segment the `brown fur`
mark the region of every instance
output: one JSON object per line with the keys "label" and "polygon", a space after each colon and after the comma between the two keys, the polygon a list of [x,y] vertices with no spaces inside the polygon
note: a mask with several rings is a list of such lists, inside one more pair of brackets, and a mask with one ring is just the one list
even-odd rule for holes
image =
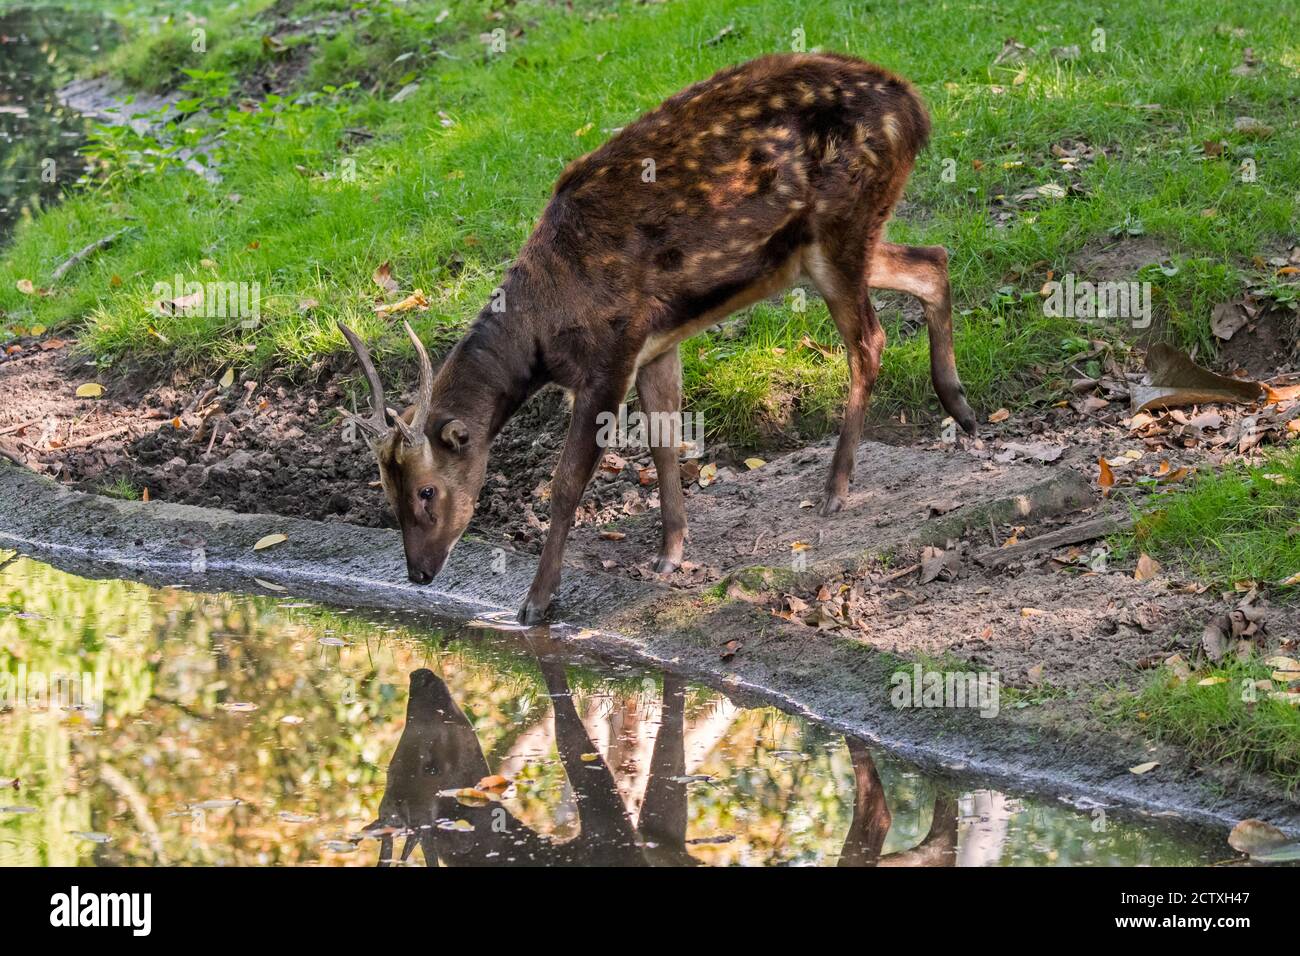
{"label": "brown fur", "polygon": [[[439,494],[477,498],[491,439],[528,396],[548,381],[573,391],[575,413],[552,487],[552,527],[521,619],[536,623],[550,604],[574,510],[596,463],[595,416],[616,409],[634,380],[646,411],[680,410],[678,342],[739,308],[779,291],[806,271],[826,300],[848,350],[851,389],[823,506],[826,515],[841,508],[885,337],[868,297],[869,286],[904,289],[923,299],[930,328],[933,378],[943,405],[968,431],[975,427],[953,363],[946,252],[940,247],[914,249],[881,243],[882,232],[931,129],[925,108],[910,84],[879,67],[839,54],[771,55],[720,72],[672,97],[564,171],[540,222],[502,283],[499,312],[489,304],[450,354],[433,382],[429,434],[436,460],[415,480],[397,475],[384,479],[389,486],[435,482]],[[655,450],[665,522],[660,571],[680,563],[686,526],[674,448]],[[470,441],[450,458],[434,436],[451,419],[467,423]],[[445,561],[444,539],[463,525],[438,533],[439,543],[412,564],[414,581]],[[445,468],[460,474],[453,482],[443,478]]]}

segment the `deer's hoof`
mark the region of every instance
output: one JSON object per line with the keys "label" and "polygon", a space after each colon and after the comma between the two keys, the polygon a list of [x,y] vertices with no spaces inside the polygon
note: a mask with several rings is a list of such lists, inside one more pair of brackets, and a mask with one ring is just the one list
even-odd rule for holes
{"label": "deer's hoof", "polygon": [[674,572],[680,568],[680,561],[666,556],[659,556],[655,563],[653,569],[655,574],[666,574]]}
{"label": "deer's hoof", "polygon": [[824,517],[832,516],[842,510],[844,503],[843,497],[841,495],[830,493],[826,497],[819,510],[819,514]]}
{"label": "deer's hoof", "polygon": [[517,616],[518,623],[528,626],[540,625],[545,622],[549,606],[539,604],[529,599],[522,607]]}

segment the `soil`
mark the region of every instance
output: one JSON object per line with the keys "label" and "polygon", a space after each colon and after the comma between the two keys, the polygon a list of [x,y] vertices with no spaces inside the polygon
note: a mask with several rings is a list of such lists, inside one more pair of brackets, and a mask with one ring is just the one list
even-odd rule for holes
{"label": "soil", "polygon": [[[1297,405],[1196,407],[1132,418],[1125,390],[1142,372],[1135,359],[1100,350],[1073,363],[1081,379],[1058,404],[982,423],[980,437],[943,441],[939,423],[876,423],[859,453],[855,482],[844,512],[829,519],[816,515],[834,438],[769,458],[753,471],[743,463],[748,452],[712,445],[702,460],[718,466],[713,482],[689,481],[686,494],[691,535],[683,568],[666,576],[650,570],[659,538],[657,499],[648,452],[608,452],[580,507],[567,558],[569,565],[699,594],[756,566],[775,570],[744,596],[780,616],[905,656],[956,656],[1000,671],[1006,684],[1066,688],[1136,681],[1140,663],[1178,651],[1192,653],[1204,622],[1236,601],[1166,573],[1149,582],[1133,580],[1133,560],[1096,563],[1097,541],[1086,541],[990,571],[971,559],[978,553],[1127,506],[1202,469],[1259,457],[1286,437],[1285,418],[1300,414]],[[145,374],[119,376],[99,398],[75,398],[76,385],[96,377],[69,340],[21,339],[0,358],[0,449],[31,468],[85,491],[147,494],[153,500],[373,526],[393,526],[370,451],[359,436],[350,442],[335,410],[355,391],[354,369],[321,364],[308,382],[220,382],[175,373],[165,384]],[[548,388],[529,402],[498,437],[470,536],[519,552],[538,553],[549,521],[549,481],[566,432],[568,411],[563,395]],[[1237,335],[1282,369],[1294,368],[1287,328],[1266,317]],[[919,561],[925,543],[952,553],[952,571],[921,585],[919,572],[895,573]],[[1024,514],[997,505],[1062,486],[1067,492]],[[1297,609],[1268,609],[1267,632],[1279,636],[1297,631]],[[1116,484],[1101,495],[1099,458],[1107,458]]]}

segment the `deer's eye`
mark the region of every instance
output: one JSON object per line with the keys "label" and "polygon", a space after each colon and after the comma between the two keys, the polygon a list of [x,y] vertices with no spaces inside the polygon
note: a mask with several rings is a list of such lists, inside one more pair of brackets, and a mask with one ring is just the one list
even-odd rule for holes
{"label": "deer's eye", "polygon": [[427,486],[420,489],[418,493],[421,500],[427,501],[433,498],[435,490],[432,486]]}

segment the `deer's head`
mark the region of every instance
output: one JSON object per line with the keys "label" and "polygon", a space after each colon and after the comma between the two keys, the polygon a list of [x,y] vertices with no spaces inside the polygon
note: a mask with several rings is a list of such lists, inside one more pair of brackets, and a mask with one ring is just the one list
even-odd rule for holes
{"label": "deer's head", "polygon": [[401,527],[409,579],[416,584],[429,584],[439,572],[472,517],[486,471],[488,437],[474,434],[465,422],[449,415],[439,415],[433,407],[434,375],[427,351],[409,324],[404,324],[419,357],[420,373],[416,403],[400,414],[385,404],[383,387],[366,346],[351,329],[339,323],[340,329],[356,353],[371,391],[371,415],[350,417],[363,430],[378,462],[382,486]]}

